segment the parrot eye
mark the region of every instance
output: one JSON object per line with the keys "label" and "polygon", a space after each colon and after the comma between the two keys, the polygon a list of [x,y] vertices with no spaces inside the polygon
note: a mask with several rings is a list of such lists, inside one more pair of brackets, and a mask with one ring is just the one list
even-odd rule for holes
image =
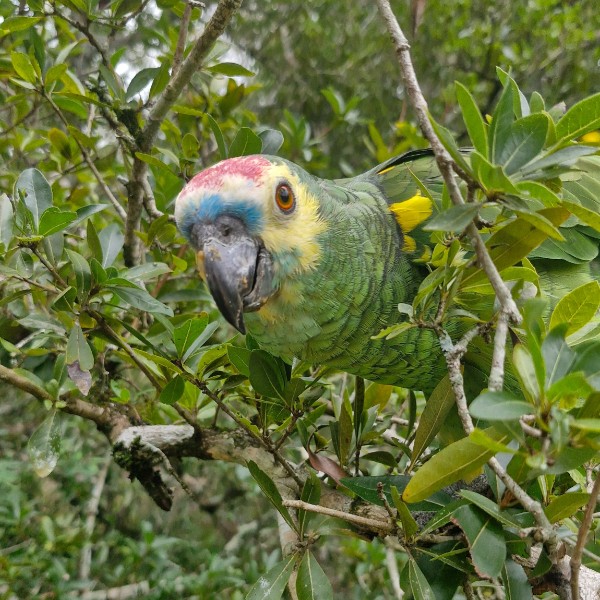
{"label": "parrot eye", "polygon": [[276,190],[275,197],[276,202],[281,211],[285,213],[290,213],[294,210],[295,206],[295,199],[291,187],[287,184],[283,183],[278,185]]}

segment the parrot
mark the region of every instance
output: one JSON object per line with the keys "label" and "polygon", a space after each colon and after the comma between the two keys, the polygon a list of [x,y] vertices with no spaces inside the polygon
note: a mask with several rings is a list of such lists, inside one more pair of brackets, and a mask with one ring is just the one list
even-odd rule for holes
{"label": "parrot", "polygon": [[[241,333],[249,333],[263,349],[288,361],[294,359],[346,372],[375,382],[430,392],[448,371],[436,332],[424,327],[411,327],[392,337],[378,335],[384,330],[407,319],[397,306],[412,303],[421,283],[430,272],[427,267],[424,224],[440,211],[443,183],[432,150],[414,150],[391,159],[355,177],[331,180],[316,177],[284,158],[266,155],[252,155],[226,159],[198,173],[186,184],[175,201],[175,218],[179,229],[196,251],[199,272],[224,318]],[[547,240],[529,256],[537,263],[544,292],[553,299],[592,279],[591,263],[598,253],[599,235],[588,227],[566,227],[567,243],[560,244]]]}

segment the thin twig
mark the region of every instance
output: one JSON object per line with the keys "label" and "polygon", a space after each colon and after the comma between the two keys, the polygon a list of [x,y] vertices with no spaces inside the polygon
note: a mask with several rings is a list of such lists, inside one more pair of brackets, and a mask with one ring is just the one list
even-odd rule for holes
{"label": "thin twig", "polygon": [[147,366],[137,355],[133,349],[124,338],[121,337],[109,324],[103,316],[103,315],[95,311],[90,311],[90,315],[94,317],[98,322],[103,331],[127,354],[148,379],[159,393],[163,387],[152,372]]}
{"label": "thin twig", "polygon": [[[85,161],[105,194],[113,205],[117,213],[122,220],[126,220],[127,214],[125,210],[114,195],[98,170],[92,158],[85,147],[79,140],[77,137],[73,137]],[[42,95],[48,102],[68,131],[69,124],[59,108],[52,99],[51,96],[42,91]]]}
{"label": "thin twig", "polygon": [[34,246],[31,250],[53,277],[63,288],[68,287],[66,283],[52,264],[47,261],[43,255],[39,252],[38,248]]}
{"label": "thin twig", "polygon": [[583,552],[591,526],[596,505],[600,492],[600,473],[597,473],[596,477],[585,512],[583,520],[579,528],[576,544],[572,552],[570,561],[571,573],[571,578],[570,582],[571,588],[572,600],[580,600],[579,578]]}
{"label": "thin twig", "polygon": [[[193,76],[202,66],[204,60],[216,41],[223,33],[227,25],[241,4],[243,0],[221,0],[203,32],[194,44],[191,50],[169,82],[150,110],[146,123],[138,137],[138,150],[143,153],[150,153],[164,118]],[[142,251],[141,242],[136,233],[140,226],[144,196],[148,174],[148,164],[136,156],[134,158],[128,197],[128,209],[126,219],[124,255],[125,262],[129,267],[140,263]]]}
{"label": "thin twig", "polygon": [[0,364],[0,380],[24,391],[43,401],[54,401],[53,396],[43,388],[37,385],[30,380],[10,369]]}
{"label": "thin twig", "polygon": [[388,572],[391,585],[397,600],[403,600],[404,593],[400,585],[400,576],[396,558],[396,554],[392,546],[391,546],[386,543],[386,567]]}
{"label": "thin twig", "polygon": [[308,503],[301,500],[287,499],[283,499],[283,505],[289,508],[301,509],[333,517],[342,519],[354,524],[371,529],[390,533],[393,529],[393,525],[386,521],[373,519],[356,515],[318,505]]}
{"label": "thin twig", "polygon": [[86,518],[83,529],[85,536],[85,542],[82,548],[79,564],[79,579],[85,581],[89,579],[92,559],[92,550],[93,546],[91,540],[95,526],[99,505],[109,468],[112,461],[112,453],[109,452],[105,458],[102,466],[96,478],[91,495],[86,507]]}
{"label": "thin twig", "polygon": [[182,17],[180,25],[179,34],[176,47],[174,52],[172,64],[172,75],[174,75],[178,72],[182,62],[187,39],[187,33],[192,11],[192,6],[190,2],[187,2]]}
{"label": "thin twig", "polygon": [[[452,202],[456,205],[464,204],[464,199],[454,175],[457,171],[468,183],[469,179],[456,165],[436,134],[430,121],[427,103],[420,88],[412,62],[410,54],[410,45],[393,13],[388,0],[376,0],[379,10],[385,21],[394,45],[407,94],[415,110],[419,125],[425,137],[429,141]],[[488,277],[502,308],[516,324],[521,321],[521,317],[509,289],[504,282],[491,258],[475,224],[471,223],[466,229],[475,250],[479,265],[485,272]]]}

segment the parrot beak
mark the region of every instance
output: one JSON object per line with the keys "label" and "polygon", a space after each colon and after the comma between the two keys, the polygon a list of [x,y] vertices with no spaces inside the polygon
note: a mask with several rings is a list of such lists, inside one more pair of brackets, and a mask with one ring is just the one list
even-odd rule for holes
{"label": "parrot beak", "polygon": [[229,323],[242,333],[246,333],[243,312],[256,311],[273,295],[273,267],[270,255],[258,240],[248,233],[244,224],[238,218],[227,216],[219,216],[214,223],[200,222],[193,227],[192,238],[202,260],[204,273],[208,287],[220,311]]}

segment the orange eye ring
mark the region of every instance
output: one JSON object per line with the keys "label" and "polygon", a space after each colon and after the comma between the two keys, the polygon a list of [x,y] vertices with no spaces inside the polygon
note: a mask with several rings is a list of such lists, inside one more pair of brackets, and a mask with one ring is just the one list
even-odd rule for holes
{"label": "orange eye ring", "polygon": [[282,183],[277,186],[275,196],[276,203],[278,207],[282,212],[287,213],[291,213],[295,208],[295,198],[291,188],[288,184]]}

